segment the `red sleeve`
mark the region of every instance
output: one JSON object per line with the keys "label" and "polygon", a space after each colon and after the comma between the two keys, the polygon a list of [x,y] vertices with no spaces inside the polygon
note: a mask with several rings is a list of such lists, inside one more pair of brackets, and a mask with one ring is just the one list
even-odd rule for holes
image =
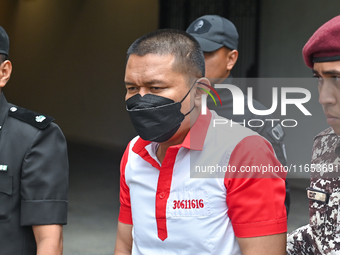
{"label": "red sleeve", "polygon": [[120,166],[120,174],[121,172],[120,179],[120,209],[119,216],[118,220],[122,223],[129,224],[133,224],[132,219],[130,196],[129,188],[126,183],[125,176],[125,168],[128,161],[129,149],[130,143],[129,143],[123,155]]}
{"label": "red sleeve", "polygon": [[[225,178],[225,186],[227,189],[227,195],[228,215],[231,220],[233,227],[236,236],[241,238],[271,235],[287,232],[287,220],[284,202],[286,194],[284,178],[279,177],[276,173],[271,174],[267,173],[263,178],[259,174],[243,173],[237,176],[241,178]],[[269,142],[259,136],[251,136],[245,138],[236,146],[231,155],[229,163],[230,166],[236,166],[238,174],[242,166],[266,166],[281,167],[281,163],[276,158]]]}

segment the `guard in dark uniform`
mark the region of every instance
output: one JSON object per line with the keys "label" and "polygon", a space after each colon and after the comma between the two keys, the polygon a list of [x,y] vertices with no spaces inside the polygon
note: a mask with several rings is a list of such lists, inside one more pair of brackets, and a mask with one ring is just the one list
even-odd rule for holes
{"label": "guard in dark uniform", "polygon": [[[204,53],[206,69],[206,77],[211,79],[212,84],[234,84],[231,75],[231,71],[238,59],[238,33],[236,28],[232,22],[224,18],[217,15],[205,15],[195,20],[187,29],[186,32],[193,36],[199,43]],[[284,130],[280,123],[267,121],[265,119],[273,119],[272,115],[268,115],[262,116],[253,114],[249,109],[247,104],[248,98],[244,96],[244,115],[233,115],[233,97],[231,92],[227,89],[215,89],[222,100],[222,105],[215,106],[213,101],[209,96],[207,99],[207,105],[210,110],[214,110],[219,115],[251,129],[267,139],[271,144],[275,152],[276,156],[282,165],[287,165],[287,158],[284,140],[285,134]],[[285,204],[288,216],[290,205],[290,190],[288,182],[286,180],[286,195]],[[255,109],[260,110],[267,110],[267,108],[253,98],[252,102]],[[249,126],[249,120],[261,120],[252,122],[251,126]]]}
{"label": "guard in dark uniform", "polygon": [[0,132],[0,255],[11,255],[62,254],[62,225],[67,223],[68,162],[67,149],[65,138],[59,127],[52,122],[53,118],[14,105],[7,102],[1,90],[9,80],[12,69],[11,63],[8,59],[9,39],[4,29],[0,26]]}

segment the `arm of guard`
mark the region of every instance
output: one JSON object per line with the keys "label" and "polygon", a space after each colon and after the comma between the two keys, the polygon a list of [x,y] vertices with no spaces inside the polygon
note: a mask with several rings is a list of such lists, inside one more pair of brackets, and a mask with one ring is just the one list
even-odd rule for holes
{"label": "arm of guard", "polygon": [[43,225],[58,224],[63,225],[67,223],[67,209],[68,203],[67,199],[68,187],[68,160],[66,140],[62,132],[56,124],[52,123],[46,128],[38,131],[34,140],[30,148],[26,153],[22,168],[21,185],[21,226],[32,225]]}
{"label": "arm of guard", "polygon": [[33,226],[33,230],[35,238],[37,245],[37,255],[62,255],[63,251],[63,230],[61,225],[41,225],[37,226]]}

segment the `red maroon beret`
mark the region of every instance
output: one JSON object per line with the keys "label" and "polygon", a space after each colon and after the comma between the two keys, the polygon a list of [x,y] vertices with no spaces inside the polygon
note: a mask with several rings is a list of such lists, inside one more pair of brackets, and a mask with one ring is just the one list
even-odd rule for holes
{"label": "red maroon beret", "polygon": [[305,62],[308,67],[313,68],[313,63],[337,61],[340,60],[340,15],[339,15],[322,25],[312,36],[305,45],[302,52],[303,56]]}

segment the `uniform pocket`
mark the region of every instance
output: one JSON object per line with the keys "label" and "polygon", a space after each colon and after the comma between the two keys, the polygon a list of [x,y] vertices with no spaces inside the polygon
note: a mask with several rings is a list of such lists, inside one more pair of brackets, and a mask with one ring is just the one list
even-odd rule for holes
{"label": "uniform pocket", "polygon": [[9,219],[9,215],[11,210],[12,198],[12,189],[13,191],[12,184],[12,176],[0,176],[0,222],[6,221]]}
{"label": "uniform pocket", "polygon": [[182,191],[172,192],[168,200],[167,207],[167,218],[204,218],[210,216],[211,212],[210,207],[208,192],[204,190],[193,190],[189,191]]}
{"label": "uniform pocket", "polygon": [[322,235],[324,233],[325,229],[326,221],[327,217],[326,212],[327,214],[327,205],[323,203],[314,201],[310,201],[310,225],[311,227],[318,235]]}
{"label": "uniform pocket", "polygon": [[[327,194],[327,192],[320,190],[316,190],[310,189],[313,191],[309,194],[310,204],[310,225],[312,229],[316,235],[324,236],[326,232],[330,235],[335,235],[337,230],[336,228],[338,220],[338,199],[335,199],[335,194],[327,195],[327,197],[324,197],[323,194]],[[316,199],[311,198],[314,190],[315,195],[314,196]]]}

